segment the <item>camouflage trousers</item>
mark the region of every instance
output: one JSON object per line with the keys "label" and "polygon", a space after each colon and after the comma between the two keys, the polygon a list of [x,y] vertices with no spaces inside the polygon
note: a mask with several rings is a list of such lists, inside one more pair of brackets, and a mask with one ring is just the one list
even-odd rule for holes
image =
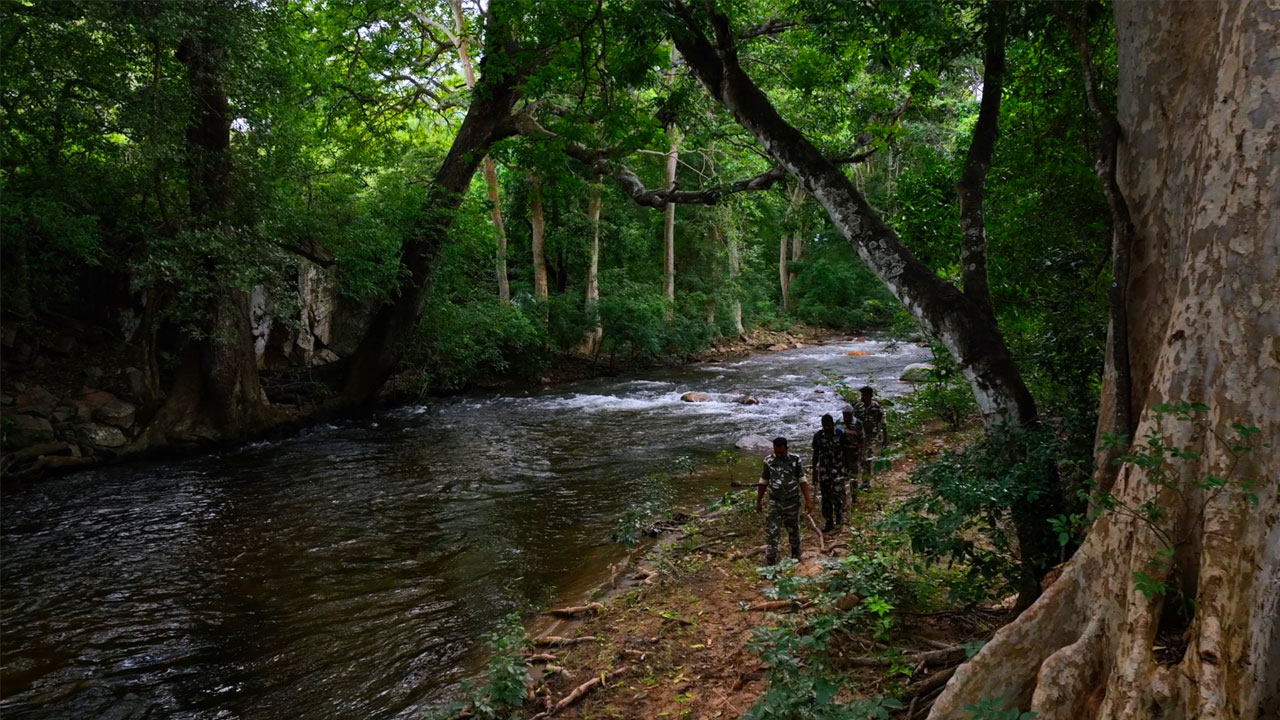
{"label": "camouflage trousers", "polygon": [[779,546],[783,529],[788,533],[790,545],[791,557],[799,561],[801,557],[799,507],[781,508],[771,505],[766,521],[766,565],[772,565],[777,563]]}
{"label": "camouflage trousers", "polygon": [[846,494],[846,479],[843,474],[836,472],[830,473],[821,473],[818,482],[821,499],[821,508],[825,525],[829,528],[835,525],[842,525],[845,520]]}
{"label": "camouflage trousers", "polygon": [[871,478],[873,474],[873,459],[878,456],[882,448],[881,444],[877,438],[867,438],[863,443],[860,453],[857,471],[859,476],[854,481],[857,487],[864,488],[869,488]]}

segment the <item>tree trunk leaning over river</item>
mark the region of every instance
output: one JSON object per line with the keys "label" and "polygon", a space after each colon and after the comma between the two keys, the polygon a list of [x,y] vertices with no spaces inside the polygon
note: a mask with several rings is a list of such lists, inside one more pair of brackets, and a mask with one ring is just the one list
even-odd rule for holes
{"label": "tree trunk leaning over river", "polygon": [[714,45],[688,7],[679,2],[672,4],[672,35],[683,57],[713,98],[723,104],[746,130],[824,206],[836,227],[847,237],[864,262],[928,330],[938,335],[955,357],[972,388],[986,424],[991,427],[1007,422],[1020,424],[1036,420],[1035,404],[993,320],[976,304],[913,257],[842,172],[794,127],[790,127],[738,63],[734,35],[726,16],[712,12],[711,23]]}
{"label": "tree trunk leaning over river", "polygon": [[[505,303],[510,301],[510,290],[507,266],[507,238],[502,214],[500,194],[495,161],[487,154],[482,161],[483,173],[491,206],[491,216],[494,227],[496,244],[495,267],[499,301]],[[474,90],[476,83],[474,68],[470,55],[466,21],[461,0],[449,0],[454,20],[454,30],[451,39],[457,49],[466,85],[469,90]]]}
{"label": "tree trunk leaning over river", "polygon": [[493,143],[519,131],[513,113],[524,80],[548,56],[524,50],[514,41],[505,3],[490,3],[485,29],[486,47],[492,50],[481,59],[479,78],[470,104],[447,155],[433,177],[424,200],[425,218],[403,243],[400,255],[400,268],[405,277],[397,291],[375,313],[360,344],[347,363],[342,394],[335,403],[339,407],[369,406],[376,400],[378,392],[395,369],[409,337],[418,326],[435,267],[456,212],[482,158]]}
{"label": "tree trunk leaning over river", "polygon": [[[959,669],[929,714],[934,720],[968,717],[965,706],[990,697],[1036,711],[1040,720],[1087,718],[1226,718],[1252,720],[1271,717],[1280,699],[1280,454],[1280,345],[1280,97],[1280,69],[1274,61],[1274,39],[1280,32],[1280,9],[1261,0],[1233,3],[1177,3],[1117,2],[1115,9],[1120,73],[1118,183],[1131,213],[1135,240],[1128,291],[1133,388],[1140,401],[1133,456],[1149,456],[1153,433],[1182,454],[1122,464],[1111,493],[1119,507],[1096,520],[1084,544],[1038,601]],[[1153,408],[1182,401],[1207,405],[1190,420],[1158,415]]]}

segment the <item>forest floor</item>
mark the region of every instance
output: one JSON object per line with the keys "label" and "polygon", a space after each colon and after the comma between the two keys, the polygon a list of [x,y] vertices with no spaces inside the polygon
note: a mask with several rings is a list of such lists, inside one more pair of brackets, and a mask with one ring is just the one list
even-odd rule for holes
{"label": "forest floor", "polygon": [[763,569],[763,516],[754,513],[754,489],[734,493],[701,516],[671,531],[630,567],[622,568],[568,619],[557,618],[553,608],[532,626],[533,647],[528,654],[536,689],[530,716],[577,718],[738,718],[760,702],[777,709],[810,696],[787,687],[822,681],[823,672],[836,679],[833,701],[881,704],[899,717],[919,716],[957,666],[1007,619],[1011,600],[993,607],[964,608],[943,595],[945,569],[923,571],[898,533],[883,530],[881,523],[902,500],[917,492],[909,477],[914,468],[943,449],[964,446],[975,431],[932,428],[902,453],[895,467],[877,476],[872,490],[858,492],[849,523],[825,538],[825,551],[814,528],[802,525],[803,559],[798,565]]}

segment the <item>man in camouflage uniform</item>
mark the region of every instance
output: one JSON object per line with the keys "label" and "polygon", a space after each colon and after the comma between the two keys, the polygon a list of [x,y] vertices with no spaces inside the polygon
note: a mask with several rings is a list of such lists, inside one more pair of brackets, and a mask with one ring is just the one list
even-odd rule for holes
{"label": "man in camouflage uniform", "polygon": [[[850,476],[851,490],[857,488],[857,481],[855,477],[860,471],[861,463],[861,454],[863,443],[863,431],[861,423],[854,415],[854,408],[850,405],[846,405],[842,410],[842,420],[840,424],[845,436],[845,456],[847,472]],[[851,492],[849,498],[850,505],[856,501],[856,495]]]}
{"label": "man in camouflage uniform", "polygon": [[844,432],[836,427],[833,417],[827,413],[821,420],[822,429],[814,434],[812,442],[812,460],[811,465],[814,481],[820,490],[822,513],[825,525],[823,529],[824,533],[832,531],[837,525],[843,525],[845,518],[845,486],[847,479],[846,450],[848,443]]}
{"label": "man in camouflage uniform", "polygon": [[873,470],[873,460],[887,444],[887,429],[883,411],[878,401],[874,399],[874,390],[869,386],[860,387],[860,401],[854,404],[853,409],[854,416],[860,423],[863,433],[863,439],[858,470],[861,488],[870,488],[870,480]]}
{"label": "man in camouflage uniform", "polygon": [[773,454],[764,459],[762,473],[758,486],[756,509],[757,513],[762,512],[764,499],[767,491],[770,499],[770,507],[766,522],[766,565],[774,565],[778,560],[779,541],[784,526],[789,536],[791,557],[798,561],[801,557],[800,542],[800,502],[803,495],[806,512],[811,512],[813,507],[812,491],[805,479],[803,464],[799,457],[789,454],[787,438],[779,437],[773,440]]}

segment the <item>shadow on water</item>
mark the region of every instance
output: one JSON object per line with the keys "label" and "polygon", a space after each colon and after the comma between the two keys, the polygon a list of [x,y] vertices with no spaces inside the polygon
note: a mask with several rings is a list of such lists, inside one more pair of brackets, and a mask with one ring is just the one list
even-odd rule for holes
{"label": "shadow on water", "polygon": [[[682,457],[704,464],[744,434],[786,434],[803,443],[822,412],[837,412],[842,402],[815,384],[824,369],[876,384],[890,396],[906,389],[895,380],[904,365],[927,358],[927,349],[870,342],[815,346],[720,363],[593,381],[523,396],[462,398],[430,406],[401,408],[361,423],[317,427],[295,438],[177,463],[121,466],[33,483],[7,491],[0,514],[0,601],[4,639],[0,660],[0,714],[8,718],[378,718],[414,716],[471,672],[483,658],[483,635],[511,610],[590,587],[626,550],[605,540],[629,505],[701,502],[725,489],[678,471]],[[709,392],[714,402],[681,403],[686,391]],[[760,405],[738,405],[729,394],[742,392],[760,399]],[[863,358],[845,355],[853,347],[873,353]]]}

